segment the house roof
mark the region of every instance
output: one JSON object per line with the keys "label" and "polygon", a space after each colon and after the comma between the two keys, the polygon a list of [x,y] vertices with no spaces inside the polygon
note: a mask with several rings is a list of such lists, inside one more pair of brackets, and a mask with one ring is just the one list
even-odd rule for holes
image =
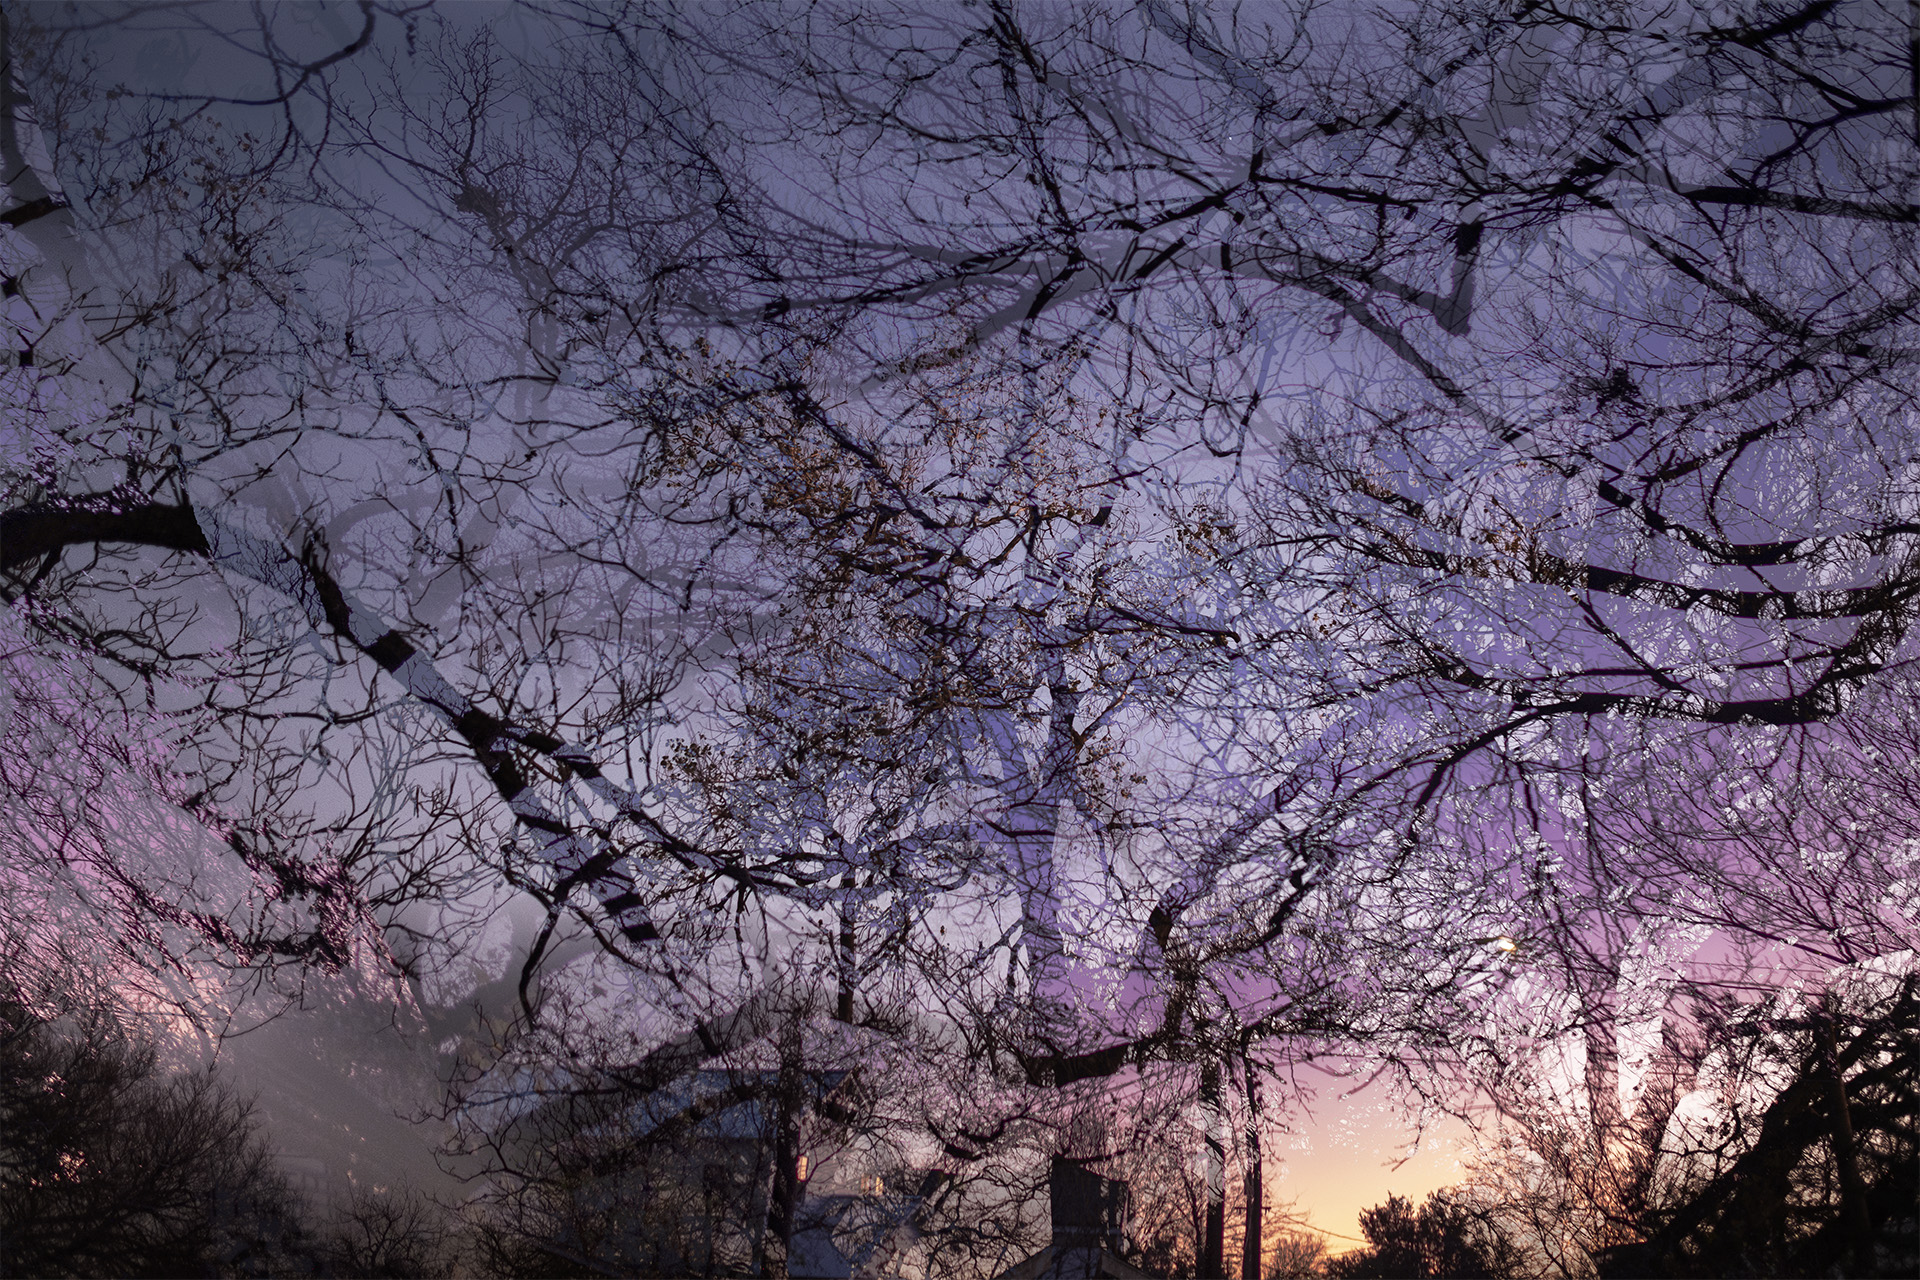
{"label": "house roof", "polygon": [[[656,1135],[678,1141],[693,1139],[718,1140],[760,1140],[770,1131],[780,1076],[776,1071],[701,1070],[683,1077],[637,1101],[628,1115],[633,1136],[644,1138]],[[842,1083],[849,1073],[843,1071],[801,1072],[805,1101],[811,1106]]]}

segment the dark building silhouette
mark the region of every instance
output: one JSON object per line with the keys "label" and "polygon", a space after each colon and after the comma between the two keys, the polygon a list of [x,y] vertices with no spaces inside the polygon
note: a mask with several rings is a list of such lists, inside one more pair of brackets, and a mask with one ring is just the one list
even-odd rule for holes
{"label": "dark building silhouette", "polygon": [[1144,1280],[1148,1274],[1123,1260],[1129,1193],[1126,1182],[1102,1177],[1071,1160],[1055,1156],[1050,1173],[1050,1205],[1052,1236],[1048,1246],[1002,1273],[998,1280]]}

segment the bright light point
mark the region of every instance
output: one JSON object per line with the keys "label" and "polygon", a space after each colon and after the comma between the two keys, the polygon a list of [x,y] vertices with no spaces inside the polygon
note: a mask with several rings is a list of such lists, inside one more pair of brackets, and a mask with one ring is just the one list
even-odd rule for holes
{"label": "bright light point", "polygon": [[1495,949],[1505,953],[1511,953],[1518,950],[1518,944],[1512,937],[1501,936],[1493,940],[1493,945]]}

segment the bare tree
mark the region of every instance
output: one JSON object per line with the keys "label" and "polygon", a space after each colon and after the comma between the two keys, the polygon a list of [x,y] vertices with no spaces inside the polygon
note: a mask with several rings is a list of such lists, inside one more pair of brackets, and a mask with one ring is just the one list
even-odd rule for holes
{"label": "bare tree", "polygon": [[[1911,864],[1911,812],[1904,777],[1877,762],[1911,734],[1905,696],[1892,681],[1870,695],[1873,711],[1824,735],[1818,755],[1673,753],[1610,766],[1608,802],[1588,808],[1598,838],[1534,883],[1512,917],[1529,921],[1502,962],[1514,1002],[1482,1045],[1484,1078],[1505,1119],[1489,1150],[1490,1198],[1548,1273],[1586,1275],[1595,1262],[1627,1268],[1779,1267],[1811,1238],[1855,1237],[1864,1243],[1847,1266],[1903,1265],[1874,1253],[1882,1225],[1865,1212],[1868,1175],[1847,1173],[1852,1091],[1871,1092],[1880,1152],[1897,1149],[1912,1118],[1899,1086],[1882,1076],[1911,973],[1911,918],[1903,905]],[[1706,1226],[1729,1200],[1757,1214],[1745,1227],[1718,1233]],[[1737,1237],[1752,1245],[1747,1261],[1733,1262]],[[1780,1135],[1797,1127],[1806,1145],[1794,1146]]]}
{"label": "bare tree", "polygon": [[[1906,257],[1910,209],[1879,194],[1904,188],[1906,29],[1870,6],[1766,7],[1728,21],[1614,26],[1551,9],[1487,27],[1452,9],[1409,16],[1261,9],[1217,20],[1202,11],[1149,5],[1084,14],[993,5],[966,21],[906,8],[853,6],[794,28],[689,24],[631,9],[580,19],[637,49],[670,40],[695,68],[725,67],[741,94],[685,104],[714,143],[702,155],[730,193],[715,230],[761,250],[740,257],[725,315],[918,315],[926,298],[969,319],[965,340],[1033,352],[1080,344],[1105,352],[1137,404],[1162,395],[1165,421],[1244,460],[1218,555],[1245,623],[1190,619],[1270,683],[1240,696],[1270,712],[1331,715],[1365,746],[1346,779],[1325,733],[1300,746],[1322,834],[1349,820],[1348,794],[1432,802],[1478,758],[1524,772],[1528,733],[1609,713],[1710,726],[1824,721],[1903,650],[1901,364],[1912,302],[1902,284],[1863,268]],[[1381,756],[1384,726],[1430,709],[1444,735]],[[809,150],[808,179],[756,184],[774,141]],[[1699,177],[1697,130],[1732,159],[1721,174]],[[1784,586],[1816,557],[1840,586]],[[954,219],[928,229],[910,211],[944,199]],[[859,332],[882,344],[912,331],[872,319]],[[1784,253],[1782,237],[1819,246],[1823,265]],[[1792,494],[1790,516],[1755,509],[1760,494]]]}
{"label": "bare tree", "polygon": [[[309,49],[265,14],[244,42],[269,91],[83,93],[88,22],[6,31],[6,246],[22,457],[0,504],[0,565],[16,623],[160,736],[178,775],[117,763],[246,873],[236,891],[95,855],[120,903],[250,965],[372,958],[420,980],[457,964],[460,915],[524,893],[542,917],[510,986],[525,1015],[468,1080],[475,1093],[637,1098],[807,1019],[862,1038],[847,1060],[964,1058],[1010,1098],[1178,1063],[1207,1101],[1214,1159],[1198,1264],[1224,1269],[1230,1068],[1269,1047],[1362,1042],[1400,1064],[1509,1051],[1473,1029],[1538,955],[1588,1037],[1600,1098],[1624,1027],[1620,867],[1713,908],[1634,901],[1654,926],[1833,931],[1849,958],[1882,954],[1911,932],[1911,904],[1831,888],[1789,907],[1788,843],[1740,830],[1731,862],[1662,830],[1700,761],[1735,762],[1775,786],[1837,746],[1865,766],[1871,726],[1904,716],[1912,580],[1913,225],[1909,31],[1875,4],[1752,5],[1712,17],[1561,6],[1207,9],[1150,2],[1123,9],[851,5],[706,13],[616,5],[528,9],[518,52],[485,21],[428,22],[391,7],[326,12]],[[1896,892],[1885,822],[1844,848]]]}
{"label": "bare tree", "polygon": [[158,1070],[154,1048],[119,1024],[114,1010],[42,981],[19,985],[25,974],[8,967],[0,1008],[0,1272],[14,1276],[93,1275],[269,1275],[312,1264],[315,1248],[305,1209],[272,1165],[247,1104],[206,1072],[170,1077]]}
{"label": "bare tree", "polygon": [[[1903,470],[1907,292],[1865,264],[1905,260],[1907,210],[1880,197],[1905,173],[1904,28],[1869,6],[1761,9],[1723,21],[1616,23],[1545,9],[1495,28],[1452,9],[1410,16],[1261,9],[1231,17],[1149,5],[1082,15],[998,5],[973,16],[859,5],[778,29],[753,11],[703,23],[637,8],[572,11],[610,68],[638,80],[688,194],[716,210],[672,287],[612,294],[713,323],[787,379],[781,349],[833,350],[850,408],[829,415],[817,388],[788,397],[838,466],[886,482],[847,529],[917,547],[916,555],[844,568],[927,595],[955,577],[944,515],[889,469],[900,445],[854,402],[887,404],[979,351],[1021,375],[1080,361],[1071,389],[1113,393],[1133,424],[1093,518],[1162,531],[1186,553],[1072,624],[1093,652],[1142,635],[1179,666],[1130,683],[1133,702],[1166,712],[1147,736],[1192,734],[1201,769],[1157,778],[1166,889],[1137,934],[1168,1017],[1129,1036],[1091,1027],[1079,1047],[1027,1055],[1034,1080],[1111,1070],[1193,1037],[1200,955],[1263,955],[1292,946],[1308,919],[1363,919],[1367,959],[1416,958],[1387,981],[1342,988],[1323,951],[1305,975],[1351,1029],[1392,1012],[1446,1036],[1431,967],[1473,980],[1499,912],[1451,929],[1424,912],[1491,856],[1524,877],[1529,838],[1570,839],[1562,760],[1687,734],[1718,744],[1773,724],[1812,738],[1905,653]],[[1059,800],[1035,793],[1001,837],[1022,885],[1022,936],[1042,975],[1055,945]],[[1002,664],[1019,682],[997,698],[1043,717],[1056,759],[1084,767],[1082,701],[1056,671]],[[1735,159],[1723,175],[1700,169],[1702,137]],[[1225,933],[1250,900],[1268,904],[1262,919]],[[1070,521],[1046,532],[1062,556],[1077,536]],[[1769,120],[1795,136],[1775,150]]]}
{"label": "bare tree", "polygon": [[451,1275],[456,1260],[451,1215],[442,1207],[427,1201],[407,1188],[371,1190],[361,1188],[335,1216],[322,1251],[333,1274],[344,1277],[364,1277],[373,1280]]}

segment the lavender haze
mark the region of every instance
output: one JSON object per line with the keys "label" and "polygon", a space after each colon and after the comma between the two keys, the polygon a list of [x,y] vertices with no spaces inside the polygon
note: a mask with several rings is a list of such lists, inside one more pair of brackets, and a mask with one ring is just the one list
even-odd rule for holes
{"label": "lavender haze", "polygon": [[0,17],[0,254],[8,359],[0,433],[0,1006],[30,1010],[83,991],[189,1068],[234,1058],[317,1195],[402,1180],[455,1199],[484,1265],[509,1275],[553,1259],[618,1273],[994,1275],[1038,1254],[1057,1159],[1133,1185],[1129,1267],[1210,1277],[1287,1269],[1286,1153],[1363,1081],[1461,1151],[1460,1186],[1421,1212],[1369,1216],[1370,1267],[1420,1230],[1491,1275],[1715,1274],[1836,1255],[1863,1274],[1904,1266],[1898,1172],[1916,1138],[1910,1043],[1920,929],[1913,620],[1920,593],[1919,31],[1906,7],[1856,0],[1682,8],[1478,4],[586,4],[361,3],[11,6]]}

